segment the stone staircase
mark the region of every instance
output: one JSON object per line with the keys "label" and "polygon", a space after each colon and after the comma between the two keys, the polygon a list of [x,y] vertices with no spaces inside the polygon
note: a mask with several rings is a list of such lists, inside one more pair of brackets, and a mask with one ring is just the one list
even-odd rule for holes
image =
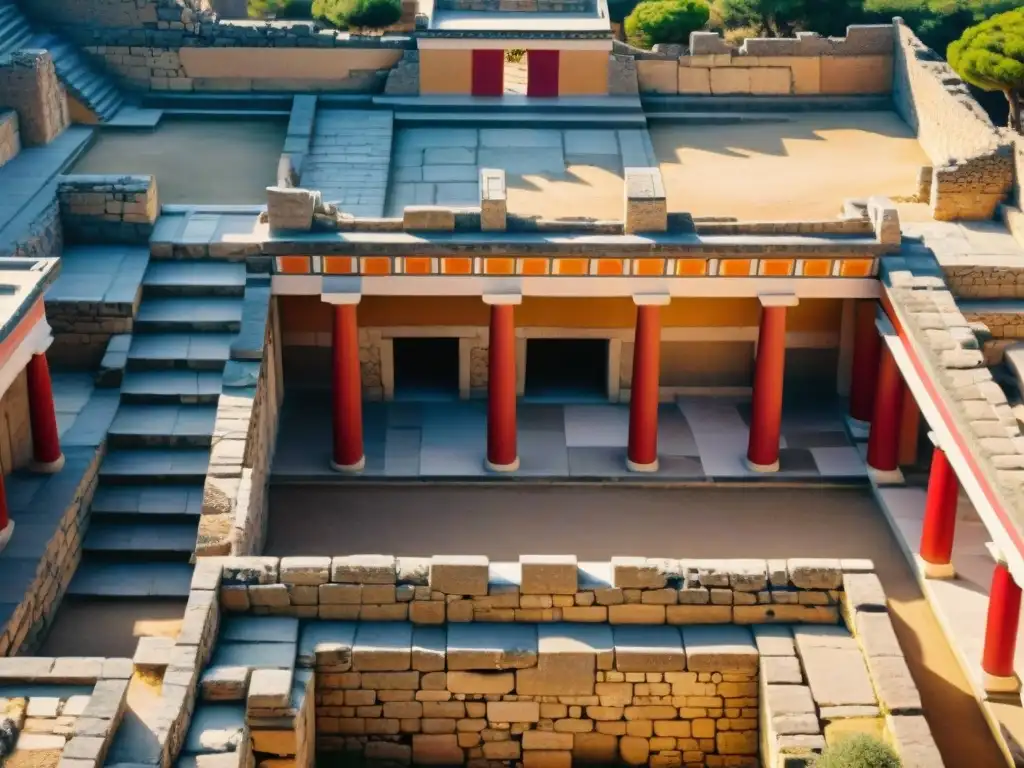
{"label": "stone staircase", "polygon": [[190,559],[194,551],[224,367],[230,356],[231,343],[241,329],[246,279],[244,262],[153,260],[143,279],[143,294],[125,361],[118,411],[108,433],[108,451],[100,470],[99,484],[92,504],[90,526],[84,542],[83,560],[68,592],[73,595],[99,597],[187,597],[191,575]]}
{"label": "stone staircase", "polygon": [[52,34],[44,33],[37,35],[17,6],[4,0],[0,0],[0,56],[26,48],[45,49],[50,52],[58,76],[72,96],[95,113],[101,122],[109,122],[123,105],[123,100],[115,80],[90,65],[85,56],[70,43]]}

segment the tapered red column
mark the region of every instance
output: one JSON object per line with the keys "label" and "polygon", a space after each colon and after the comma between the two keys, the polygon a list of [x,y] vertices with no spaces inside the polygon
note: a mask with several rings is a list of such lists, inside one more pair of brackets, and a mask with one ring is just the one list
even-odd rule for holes
{"label": "tapered red column", "polygon": [[779,449],[781,425],[785,355],[786,307],[795,305],[796,297],[761,297],[762,307],[753,388],[752,409],[746,466],[757,472],[773,472],[779,470]]}
{"label": "tapered red column", "polygon": [[510,472],[518,469],[516,406],[516,349],[514,315],[514,306],[520,297],[484,297],[491,304],[490,315],[488,363],[488,407],[486,468],[496,472]]}
{"label": "tapered red column", "polygon": [[1005,560],[998,556],[991,584],[982,664],[985,690],[991,693],[1014,693],[1020,690],[1020,682],[1014,671],[1014,660],[1021,604],[1021,588],[1017,585],[1009,571]]}
{"label": "tapered red column", "polygon": [[877,303],[871,299],[857,302],[855,322],[855,333],[850,395],[850,417],[863,422],[869,422],[873,416],[875,393],[881,347],[881,338],[876,327]]}
{"label": "tapered red column", "polygon": [[658,469],[657,445],[660,367],[661,326],[660,303],[641,303],[645,299],[637,299],[637,315],[635,331],[630,399],[630,412],[627,463],[628,470],[639,472],[652,472]]}
{"label": "tapered red column", "polygon": [[14,527],[14,522],[10,519],[6,496],[6,493],[2,469],[0,469],[0,551],[2,551],[10,540]]}
{"label": "tapered red column", "polygon": [[933,451],[920,546],[920,554],[926,578],[952,578],[955,574],[951,559],[954,540],[959,484],[957,477],[944,451],[936,444]]}
{"label": "tapered red column", "polygon": [[883,347],[880,360],[873,413],[869,437],[867,459],[867,465],[884,479],[898,473],[899,438],[902,415],[902,400],[905,388],[895,360],[887,347]]}
{"label": "tapered red column", "polygon": [[33,471],[51,473],[59,471],[64,466],[64,457],[61,451],[53,397],[51,378],[45,354],[33,354],[26,368],[31,429],[33,442]]}
{"label": "tapered red column", "polygon": [[332,468],[344,472],[357,472],[365,467],[363,441],[361,378],[356,307],[355,302],[334,305],[332,385],[333,437]]}

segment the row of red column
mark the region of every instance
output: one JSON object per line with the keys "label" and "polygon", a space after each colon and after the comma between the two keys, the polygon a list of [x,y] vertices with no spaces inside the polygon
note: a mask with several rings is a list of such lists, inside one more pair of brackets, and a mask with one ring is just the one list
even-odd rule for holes
{"label": "row of red column", "polygon": [[[64,458],[61,452],[50,374],[45,354],[33,354],[26,368],[30,423],[33,445],[33,460],[32,469],[37,472],[50,473],[59,471],[63,467]],[[10,518],[3,480],[3,473],[0,471],[0,544],[8,540],[14,525]]]}
{"label": "row of red column", "polygon": [[[858,305],[849,411],[853,418],[870,423],[867,459],[868,466],[880,484],[898,477],[901,418],[905,398],[912,396],[903,379],[891,350],[883,342],[876,328],[877,304],[871,300]],[[1014,693],[1021,688],[1014,670],[1014,661],[1021,604],[1021,588],[1015,582],[1001,553],[993,550],[995,564],[990,591],[982,663],[985,689],[991,693]],[[952,559],[960,482],[946,452],[933,433],[933,447],[919,551],[921,567],[927,578],[952,578],[955,574]]]}

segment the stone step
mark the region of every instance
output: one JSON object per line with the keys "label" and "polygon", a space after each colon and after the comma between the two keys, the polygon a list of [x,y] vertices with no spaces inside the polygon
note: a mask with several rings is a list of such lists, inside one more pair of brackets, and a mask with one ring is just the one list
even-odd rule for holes
{"label": "stone step", "polygon": [[419,126],[443,126],[466,125],[534,128],[539,127],[551,128],[583,126],[597,128],[641,128],[646,126],[647,120],[642,112],[602,113],[581,114],[573,113],[523,111],[479,113],[473,111],[431,112],[408,110],[396,110],[394,114],[395,123]]}
{"label": "stone step", "polygon": [[681,125],[727,125],[750,124],[768,124],[792,122],[792,116],[768,112],[728,112],[667,111],[647,113],[647,122],[668,122]]}
{"label": "stone step", "polygon": [[188,558],[193,554],[196,541],[197,525],[195,521],[173,522],[144,519],[140,521],[92,521],[82,548],[87,552],[130,553],[140,558],[158,554],[178,554]]}
{"label": "stone step", "polygon": [[66,41],[51,34],[42,34],[34,37],[31,42],[33,47],[44,48],[50,52],[58,76],[73,96],[97,115],[102,122],[113,117],[120,108],[123,102],[115,81],[105,74],[94,69],[77,49]]}
{"label": "stone step", "polygon": [[230,332],[236,333],[240,330],[243,304],[241,297],[182,297],[162,298],[148,298],[141,303],[135,323],[135,332],[150,331],[169,331],[182,332],[197,331]]}
{"label": "stone step", "polygon": [[241,94],[219,93],[182,93],[151,91],[144,94],[141,99],[141,106],[150,109],[189,109],[199,111],[213,109],[240,111],[272,111],[290,113],[294,94],[267,94],[249,93]]}
{"label": "stone step", "polygon": [[243,296],[246,282],[246,268],[244,263],[236,262],[206,262],[164,261],[150,263],[143,280],[145,296]]}
{"label": "stone step", "polygon": [[134,335],[127,357],[127,369],[132,370],[151,370],[184,369],[220,372],[230,356],[230,347],[236,334],[224,333],[152,333]]}
{"label": "stone step", "polygon": [[187,563],[148,562],[144,563],[106,562],[87,555],[76,571],[67,592],[69,596],[83,597],[188,598],[192,576],[192,566]]}
{"label": "stone step", "polygon": [[111,450],[101,464],[99,472],[101,483],[108,485],[200,485],[204,483],[209,465],[210,449],[160,449],[141,448]]}
{"label": "stone step", "polygon": [[[633,96],[569,97],[539,98],[522,95],[508,95],[501,97],[457,96],[396,96],[378,95],[373,97],[374,106],[421,112],[460,112],[471,111],[477,114],[511,114],[515,112],[537,114],[555,114],[559,113],[595,115],[613,113],[640,113],[642,109],[640,98]],[[329,97],[321,97],[318,103],[324,106],[329,105]]]}
{"label": "stone step", "polygon": [[658,95],[646,95],[641,97],[642,106],[650,119],[658,111],[701,111],[776,112],[787,113],[817,111],[843,111],[852,110],[875,111],[892,109],[892,100],[887,96],[798,96],[788,95],[776,96],[766,95],[762,96]]}
{"label": "stone step", "polygon": [[129,370],[125,372],[121,386],[121,402],[127,404],[216,404],[222,388],[222,373],[218,371],[179,369],[167,369],[165,370]]}
{"label": "stone step", "polygon": [[103,486],[96,489],[90,509],[93,520],[143,517],[156,519],[167,518],[198,518],[202,512],[203,486],[173,486],[156,485],[152,486]]}
{"label": "stone step", "polygon": [[216,404],[133,404],[121,403],[108,432],[108,446],[114,448],[151,447],[184,448],[195,448],[210,447],[217,410]]}

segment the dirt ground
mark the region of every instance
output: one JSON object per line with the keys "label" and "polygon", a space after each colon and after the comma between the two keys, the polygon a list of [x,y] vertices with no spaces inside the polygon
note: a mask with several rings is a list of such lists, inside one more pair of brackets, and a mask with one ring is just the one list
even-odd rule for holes
{"label": "dirt ground", "polygon": [[829,489],[646,489],[584,486],[570,487],[411,486],[274,487],[271,493],[271,515],[267,555],[334,555],[379,552],[401,555],[484,554],[494,559],[517,559],[520,554],[576,554],[581,560],[602,560],[617,555],[688,557],[776,558],[802,556],[872,558],[887,591],[893,623],[922,696],[925,713],[947,766],[954,768],[995,768],[1006,764],[937,623],[869,491]]}
{"label": "dirt ground", "polygon": [[919,168],[931,164],[909,127],[893,112],[836,112],[789,115],[790,122],[724,126],[692,126],[654,125],[649,129],[665,183],[670,211],[688,211],[697,216],[730,216],[745,220],[835,219],[844,199],[875,195],[908,196],[916,194]]}
{"label": "dirt ground", "polygon": [[177,637],[185,610],[185,600],[100,600],[66,599],[61,606],[44,644],[37,656],[111,657],[132,658],[139,638],[144,636]]}

